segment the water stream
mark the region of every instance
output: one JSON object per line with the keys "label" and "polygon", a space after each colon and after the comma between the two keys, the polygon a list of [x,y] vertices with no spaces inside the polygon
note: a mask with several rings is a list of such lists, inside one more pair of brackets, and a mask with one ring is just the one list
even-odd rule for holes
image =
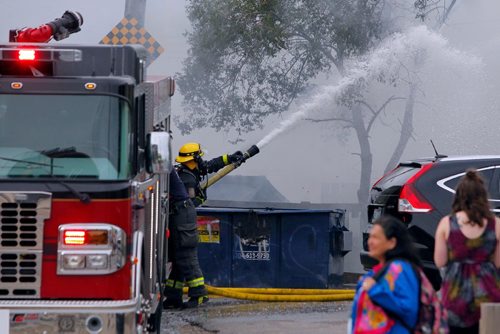
{"label": "water stream", "polygon": [[[447,40],[443,36],[431,31],[426,26],[416,26],[403,33],[395,33],[382,42],[379,47],[370,53],[346,64],[347,73],[337,84],[321,86],[306,102],[299,105],[296,111],[292,114],[258,142],[257,146],[261,149],[282,133],[294,127],[299,122],[314,112],[325,113],[331,116],[335,114],[339,108],[335,108],[338,98],[349,88],[356,86],[362,90],[367,84],[383,76],[388,78],[406,75],[405,80],[417,80],[418,72],[415,66],[415,60],[417,56],[421,57],[422,62],[437,61],[445,66],[453,66],[458,65],[463,68],[477,67],[481,62],[478,58],[467,54],[450,47]],[[423,63],[416,65],[422,67]]]}

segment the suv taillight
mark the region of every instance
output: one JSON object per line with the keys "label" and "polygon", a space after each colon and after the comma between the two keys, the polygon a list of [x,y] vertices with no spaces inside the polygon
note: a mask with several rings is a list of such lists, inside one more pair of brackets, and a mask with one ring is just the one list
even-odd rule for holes
{"label": "suv taillight", "polygon": [[407,181],[403,186],[399,197],[398,204],[398,211],[401,212],[413,213],[418,212],[428,212],[434,209],[421,194],[417,191],[415,187],[415,183],[419,177],[427,171],[432,165],[433,163],[422,166],[420,170]]}

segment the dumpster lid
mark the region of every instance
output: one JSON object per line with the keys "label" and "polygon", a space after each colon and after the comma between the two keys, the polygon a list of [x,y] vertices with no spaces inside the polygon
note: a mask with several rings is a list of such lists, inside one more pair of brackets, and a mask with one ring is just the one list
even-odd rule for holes
{"label": "dumpster lid", "polygon": [[259,214],[286,214],[309,213],[344,213],[346,210],[334,209],[330,210],[322,209],[312,209],[308,210],[302,209],[304,210],[296,209],[272,209],[263,208],[265,209],[256,208],[258,209],[248,208],[244,209],[238,208],[229,208],[207,207],[200,207],[196,210],[201,213],[205,212],[236,213],[244,213],[253,212]]}
{"label": "dumpster lid", "polygon": [[247,212],[252,211],[260,214],[273,213],[271,214],[280,213],[286,214],[288,213],[292,214],[318,212],[327,212],[346,213],[346,209],[334,204],[323,204],[299,203],[263,202],[250,202],[228,201],[209,200],[202,206],[197,208],[198,212],[210,211],[225,212]]}
{"label": "dumpster lid", "polygon": [[291,209],[273,208],[269,207],[265,208],[250,208],[218,207],[206,207],[205,206],[196,208],[196,211],[201,214],[213,212],[222,213],[254,213],[260,215],[289,214],[314,213],[332,213],[345,214],[347,210],[341,209]]}

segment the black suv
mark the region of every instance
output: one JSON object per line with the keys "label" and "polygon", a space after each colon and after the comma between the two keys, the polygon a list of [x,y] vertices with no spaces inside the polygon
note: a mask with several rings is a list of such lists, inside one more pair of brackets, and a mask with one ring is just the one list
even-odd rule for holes
{"label": "black suv", "polygon": [[370,195],[370,202],[368,206],[368,228],[363,233],[363,250],[360,255],[361,262],[365,269],[371,268],[376,261],[369,257],[367,244],[371,223],[383,214],[388,214],[396,217],[408,225],[409,230],[416,243],[426,273],[436,289],[440,286],[441,280],[439,273],[433,262],[434,240],[435,230],[440,219],[451,211],[451,207],[456,185],[467,169],[474,168],[480,172],[486,183],[490,196],[490,205],[495,213],[500,212],[500,156],[462,156],[458,157],[441,157],[425,159],[421,159],[400,163],[396,168],[389,172],[373,185]]}

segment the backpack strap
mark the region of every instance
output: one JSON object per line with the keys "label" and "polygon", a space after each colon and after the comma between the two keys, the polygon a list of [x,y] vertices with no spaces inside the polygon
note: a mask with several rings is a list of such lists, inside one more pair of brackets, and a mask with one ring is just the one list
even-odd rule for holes
{"label": "backpack strap", "polygon": [[[411,333],[413,333],[415,328],[413,328],[407,324],[405,320],[403,320],[400,316],[393,312],[384,308],[384,307],[372,300],[372,302],[382,308],[387,315],[396,320]],[[392,261],[397,259],[393,259],[386,262],[382,268],[373,276],[373,279],[378,282],[384,276],[392,262]],[[416,275],[418,283],[419,309],[420,307],[420,289],[421,281],[419,268],[410,261],[405,261],[410,264],[413,270]],[[417,322],[418,324],[418,319]]]}

